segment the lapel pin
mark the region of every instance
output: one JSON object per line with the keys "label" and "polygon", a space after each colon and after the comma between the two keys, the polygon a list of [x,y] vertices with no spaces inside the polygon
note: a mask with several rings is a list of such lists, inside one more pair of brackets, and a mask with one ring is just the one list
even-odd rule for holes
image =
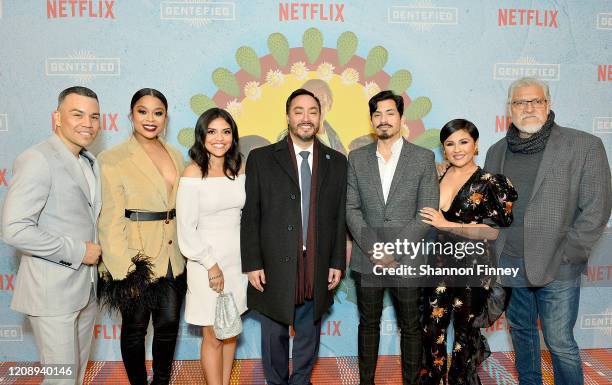
{"label": "lapel pin", "polygon": [[325,156],[328,161],[330,158],[331,158],[329,154],[326,154]]}

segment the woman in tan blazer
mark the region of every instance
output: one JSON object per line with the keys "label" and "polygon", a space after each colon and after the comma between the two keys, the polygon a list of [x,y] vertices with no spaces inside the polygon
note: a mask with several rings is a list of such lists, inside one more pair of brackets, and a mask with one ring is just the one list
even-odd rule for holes
{"label": "woman in tan blazer", "polygon": [[157,90],[146,88],[138,91],[132,98],[130,118],[133,124],[133,133],[128,140],[100,154],[102,189],[102,207],[98,224],[100,241],[103,252],[103,260],[100,265],[102,301],[112,309],[120,311],[122,316],[121,351],[125,368],[131,384],[147,384],[147,374],[145,364],[145,337],[150,318],[153,317],[154,334],[153,341],[153,384],[168,384],[179,325],[180,311],[185,292],[185,262],[180,253],[176,238],[175,199],[179,178],[183,171],[184,161],[180,152],[162,140],[159,135],[166,129],[168,104],[165,97]]}

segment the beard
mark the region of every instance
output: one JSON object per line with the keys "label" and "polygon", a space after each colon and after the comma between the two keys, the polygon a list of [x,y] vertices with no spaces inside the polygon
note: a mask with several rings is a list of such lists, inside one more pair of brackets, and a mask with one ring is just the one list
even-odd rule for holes
{"label": "beard", "polygon": [[[390,138],[395,134],[391,134],[388,130],[393,128],[393,127],[387,124],[382,124],[376,127],[376,135],[378,139],[379,139],[385,140]],[[387,128],[387,131],[383,131],[378,129],[381,128]]]}
{"label": "beard", "polygon": [[532,124],[522,125],[514,123],[514,124],[521,133],[532,135],[539,131],[542,127],[544,125],[540,124]]}
{"label": "beard", "polygon": [[301,134],[295,133],[296,136],[302,140],[302,141],[307,142],[311,141],[315,136],[317,134],[314,132],[310,134]]}
{"label": "beard", "polygon": [[319,129],[319,125],[313,124],[310,126],[312,127],[312,131],[308,133],[300,133],[299,130],[299,126],[295,127],[288,126],[288,130],[289,132],[300,139],[301,140],[305,142],[308,142],[312,140],[316,135]]}

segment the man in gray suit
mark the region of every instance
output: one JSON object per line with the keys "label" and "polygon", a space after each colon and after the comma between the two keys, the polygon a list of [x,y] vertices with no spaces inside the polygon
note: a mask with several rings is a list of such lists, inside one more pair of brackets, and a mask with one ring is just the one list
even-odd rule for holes
{"label": "man in gray suit", "polygon": [[[374,266],[392,267],[398,264],[399,259],[390,254],[377,259],[373,253],[373,241],[384,240],[406,239],[412,242],[420,241],[429,227],[422,223],[418,214],[423,207],[439,207],[439,190],[433,153],[406,141],[400,134],[404,103],[403,98],[388,91],[382,91],[370,99],[369,106],[372,126],[378,138],[377,142],[362,147],[349,153],[346,211],[348,227],[354,239],[354,243],[350,265],[355,281],[360,321],[358,331],[358,346],[360,381],[362,385],[373,384],[378,354],[382,310],[386,282],[372,277]],[[421,358],[421,333],[418,308],[419,289],[413,280],[400,283],[393,282],[388,287],[394,306],[401,335],[400,341],[403,384],[416,384]]]}
{"label": "man in gray suit", "polygon": [[513,82],[508,91],[508,108],[513,122],[506,136],[491,147],[487,153],[485,169],[492,173],[503,173],[513,182],[519,197],[513,206],[514,224],[501,234],[497,243],[501,266],[521,268],[518,279],[505,281],[505,285],[514,286],[509,306],[506,312],[515,352],[520,384],[541,384],[540,342],[537,323],[539,317],[544,340],[552,356],[555,383],[566,385],[583,384],[584,380],[578,346],[574,338],[573,329],[577,318],[580,290],[580,274],[585,270],[591,249],[600,237],[610,216],[611,204],[610,169],[602,141],[593,135],[555,124],[548,85],[543,82],[532,78],[523,78]]}
{"label": "man in gray suit", "polygon": [[45,141],[28,149],[17,157],[14,163],[12,183],[7,193],[2,218],[3,240],[20,251],[21,257],[11,308],[16,311],[24,313],[30,321],[39,352],[41,364],[56,364],[60,370],[70,364],[71,374],[51,383],[79,384],[83,381],[92,340],[93,326],[97,311],[95,288],[97,277],[96,267],[102,251],[97,242],[96,222],[100,208],[100,189],[98,165],[93,155],[86,150],[98,133],[100,116],[97,95],[86,87],[70,87],[60,93],[55,118],[55,133]]}

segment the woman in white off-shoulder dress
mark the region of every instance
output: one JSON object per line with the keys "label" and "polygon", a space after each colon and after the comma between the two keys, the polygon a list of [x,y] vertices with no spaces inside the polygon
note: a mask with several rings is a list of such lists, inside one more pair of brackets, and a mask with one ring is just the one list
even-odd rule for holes
{"label": "woman in white off-shoulder dress", "polygon": [[188,323],[202,326],[201,362],[208,385],[229,384],[232,365],[235,353],[237,337],[218,341],[213,330],[216,300],[219,292],[232,293],[240,314],[246,311],[246,289],[248,280],[241,270],[240,245],[240,214],[245,201],[244,178],[241,158],[238,148],[238,134],[236,124],[227,112],[216,107],[204,112],[198,119],[195,129],[195,142],[188,153],[193,162],[187,166],[179,183],[176,206],[177,212],[177,228],[180,250],[187,259],[187,288],[185,318]]}

